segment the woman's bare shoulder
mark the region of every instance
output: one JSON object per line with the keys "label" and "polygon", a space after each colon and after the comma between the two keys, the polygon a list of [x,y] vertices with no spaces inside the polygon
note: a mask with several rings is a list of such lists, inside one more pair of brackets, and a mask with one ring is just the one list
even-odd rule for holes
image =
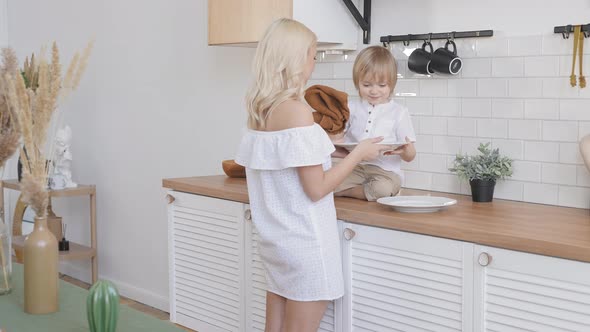
{"label": "woman's bare shoulder", "polygon": [[309,126],[314,124],[314,122],[311,108],[308,105],[301,101],[295,100],[288,100],[281,103],[270,115],[267,122],[267,130],[272,131],[287,129],[297,127]]}

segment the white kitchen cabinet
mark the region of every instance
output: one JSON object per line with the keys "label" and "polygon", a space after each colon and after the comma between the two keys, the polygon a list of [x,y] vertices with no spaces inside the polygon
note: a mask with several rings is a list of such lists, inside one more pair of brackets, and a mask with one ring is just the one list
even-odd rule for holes
{"label": "white kitchen cabinet", "polygon": [[471,331],[472,323],[471,319],[473,270],[473,244],[349,223],[344,223],[343,236],[343,253],[346,294],[343,300],[344,331],[437,331]]}
{"label": "white kitchen cabinet", "polygon": [[590,264],[586,263],[514,251],[476,245],[474,254],[475,268],[474,291],[474,331],[590,331]]}
{"label": "white kitchen cabinet", "polygon": [[168,194],[170,203],[168,208],[169,226],[170,318],[172,322],[203,332],[240,331],[245,322],[244,279],[244,204],[230,201],[172,191]]}
{"label": "white kitchen cabinet", "polygon": [[342,0],[324,0],[320,1],[312,0],[209,0],[209,45],[254,45],[258,42],[267,26],[277,18],[285,17],[294,19],[304,24],[317,34],[319,43],[318,49],[329,49],[352,50],[356,49],[359,30],[358,25]]}
{"label": "white kitchen cabinet", "polygon": [[[264,270],[257,251],[258,238],[258,234],[250,218],[247,219],[245,227],[246,241],[245,239],[246,247],[245,253],[246,261],[245,271],[246,281],[246,327],[243,331],[264,331],[265,322],[266,294],[266,284]],[[337,314],[340,304],[336,301],[329,304],[325,314],[321,322],[319,332],[333,332],[338,331],[341,316]],[[250,216],[249,212],[245,215]]]}

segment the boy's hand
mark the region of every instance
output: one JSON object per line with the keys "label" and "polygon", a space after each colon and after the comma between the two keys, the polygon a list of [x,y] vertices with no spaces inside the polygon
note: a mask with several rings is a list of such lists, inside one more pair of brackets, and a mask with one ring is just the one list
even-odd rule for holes
{"label": "boy's hand", "polygon": [[401,155],[406,152],[407,149],[410,143],[412,143],[410,139],[406,136],[405,139],[406,143],[409,143],[404,145],[403,145],[392,151],[388,151],[384,152],[384,155]]}

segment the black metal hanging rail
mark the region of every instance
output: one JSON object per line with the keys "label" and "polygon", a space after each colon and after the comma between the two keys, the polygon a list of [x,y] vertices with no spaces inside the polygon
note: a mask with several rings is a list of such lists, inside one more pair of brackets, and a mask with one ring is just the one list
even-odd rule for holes
{"label": "black metal hanging rail", "polygon": [[[561,33],[564,39],[568,39],[570,34],[574,32],[574,26],[576,25],[567,25],[565,26],[558,26],[554,27],[554,33]],[[581,31],[584,32],[585,37],[588,38],[590,35],[590,24],[584,24],[586,25],[581,25]]]}
{"label": "black metal hanging rail", "polygon": [[463,38],[493,37],[493,30],[480,30],[478,31],[456,31],[440,33],[415,34],[397,35],[391,36],[393,35],[384,36],[380,37],[380,42],[384,43],[397,42],[401,41],[408,45],[410,41],[415,40],[427,40],[440,39]]}
{"label": "black metal hanging rail", "polygon": [[359,25],[363,31],[363,44],[369,44],[370,40],[371,24],[371,0],[364,0],[364,9],[362,16],[352,1],[353,0],[343,0],[343,1]]}

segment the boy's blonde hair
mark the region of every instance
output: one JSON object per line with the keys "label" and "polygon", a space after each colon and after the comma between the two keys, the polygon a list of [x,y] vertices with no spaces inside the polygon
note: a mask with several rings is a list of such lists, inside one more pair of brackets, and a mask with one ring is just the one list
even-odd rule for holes
{"label": "boy's blonde hair", "polygon": [[355,60],[353,68],[353,81],[356,88],[358,91],[360,81],[366,79],[374,80],[378,82],[387,82],[393,93],[397,80],[397,67],[395,59],[389,50],[381,46],[370,46],[361,51]]}
{"label": "boy's blonde hair", "polygon": [[261,129],[265,128],[268,115],[282,102],[291,99],[299,100],[303,98],[305,82],[302,76],[308,57],[309,49],[313,47],[317,41],[316,35],[304,25],[291,19],[282,18],[273,22],[267,29],[257,48],[253,63],[254,80],[251,85],[246,96],[246,105],[248,113],[248,127],[252,129]]}

